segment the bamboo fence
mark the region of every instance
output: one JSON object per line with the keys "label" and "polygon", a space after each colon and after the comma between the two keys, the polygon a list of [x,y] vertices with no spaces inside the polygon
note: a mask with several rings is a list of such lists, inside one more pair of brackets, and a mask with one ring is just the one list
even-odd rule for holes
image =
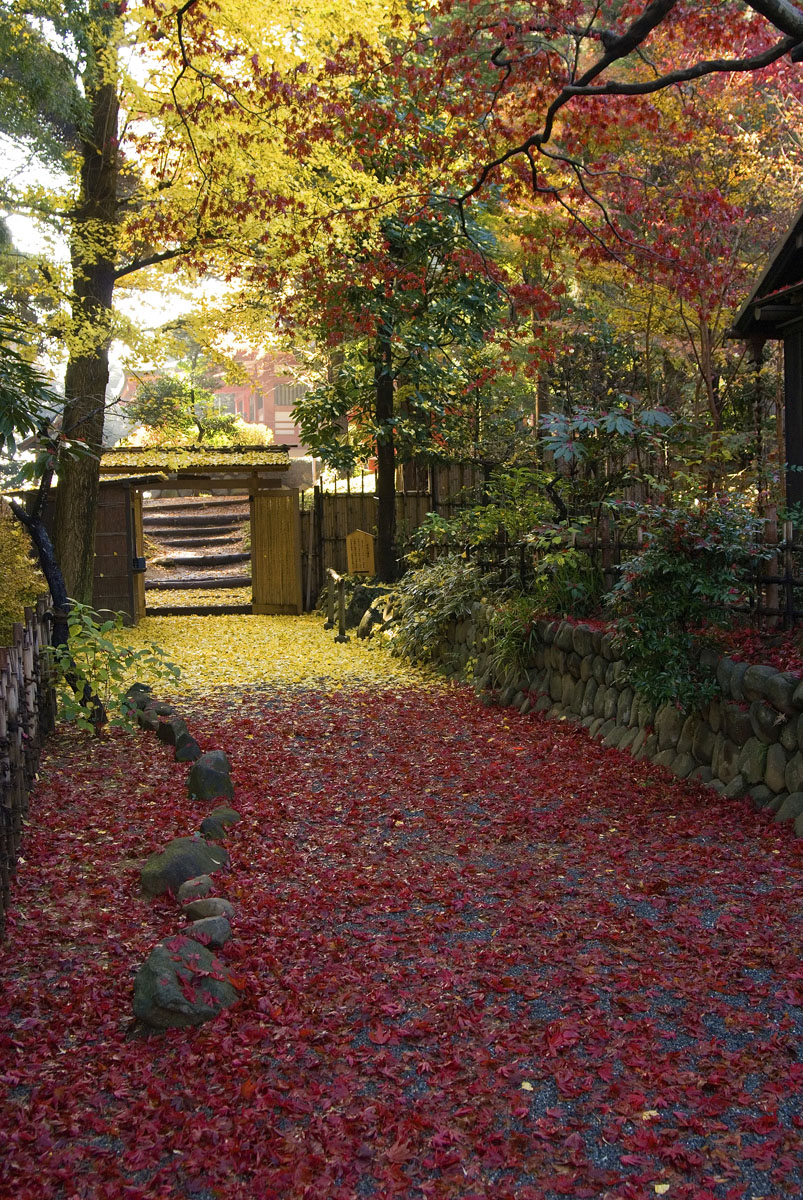
{"label": "bamboo fence", "polygon": [[29,798],[37,772],[44,738],[52,730],[55,720],[55,698],[45,649],[50,644],[49,597],[41,597],[34,608],[26,608],[24,623],[14,624],[11,646],[0,648],[0,937],[5,937],[5,915],[9,908],[11,886],[16,874],[23,826],[27,818]]}

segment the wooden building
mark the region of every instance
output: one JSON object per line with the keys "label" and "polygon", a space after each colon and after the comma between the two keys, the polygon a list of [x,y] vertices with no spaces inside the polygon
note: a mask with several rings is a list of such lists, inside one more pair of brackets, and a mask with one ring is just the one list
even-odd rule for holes
{"label": "wooden building", "polygon": [[782,340],[784,356],[784,421],[787,470],[786,477],[786,497],[788,505],[803,504],[803,207],[801,207],[787,236],[775,252],[733,324],[731,335],[748,343],[753,357],[759,362],[764,343],[769,340]]}

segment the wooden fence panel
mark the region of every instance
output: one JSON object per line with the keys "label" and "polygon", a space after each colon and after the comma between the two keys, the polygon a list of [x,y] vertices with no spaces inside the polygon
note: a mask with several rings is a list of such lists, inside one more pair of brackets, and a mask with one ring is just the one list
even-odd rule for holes
{"label": "wooden fence panel", "polygon": [[126,614],[127,623],[136,621],[137,617],[134,589],[133,556],[135,552],[131,488],[128,482],[104,483],[100,491],[97,512],[93,591],[93,605],[100,610],[121,611]]}
{"label": "wooden fence panel", "polygon": [[[305,590],[305,607],[311,608],[325,582],[327,568],[342,574],[347,572],[346,536],[358,529],[376,535],[376,495],[372,492],[326,492],[316,487],[314,500],[303,499],[301,511],[302,576]],[[420,492],[396,493],[396,515],[399,547],[402,554],[410,536],[431,510],[449,518],[461,507],[480,499],[484,478],[482,471],[470,465],[440,465],[432,469],[432,481],[435,485],[435,492]]]}
{"label": "wooden fence panel", "polygon": [[0,937],[5,936],[5,914],[9,905],[11,884],[16,872],[23,822],[28,812],[28,800],[38,768],[43,740],[53,727],[55,718],[55,698],[44,650],[50,643],[50,625],[47,615],[50,598],[41,598],[34,609],[25,609],[25,622],[15,625],[11,646],[0,648]]}

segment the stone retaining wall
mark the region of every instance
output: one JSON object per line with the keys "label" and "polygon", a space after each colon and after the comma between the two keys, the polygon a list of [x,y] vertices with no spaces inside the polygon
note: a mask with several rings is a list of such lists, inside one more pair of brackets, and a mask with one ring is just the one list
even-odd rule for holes
{"label": "stone retaining wall", "polygon": [[525,668],[508,671],[504,678],[494,677],[489,657],[490,606],[477,603],[468,619],[452,623],[440,651],[441,664],[449,674],[472,677],[479,688],[495,692],[499,703],[576,721],[587,727],[591,735],[638,758],[648,758],[682,778],[692,778],[730,797],[750,796],[756,806],[775,814],[777,821],[795,821],[795,833],[803,836],[803,683],[798,676],[763,665],[750,665],[711,655],[708,664],[715,670],[721,694],[701,712],[685,716],[669,703],[657,710],[628,684],[626,662],[616,654],[613,636],[581,624],[541,620],[536,623],[531,660]]}

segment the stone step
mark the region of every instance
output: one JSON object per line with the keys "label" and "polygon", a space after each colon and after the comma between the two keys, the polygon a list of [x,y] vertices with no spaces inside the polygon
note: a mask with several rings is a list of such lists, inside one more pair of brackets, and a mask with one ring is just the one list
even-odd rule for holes
{"label": "stone step", "polygon": [[228,575],[226,576],[199,576],[180,579],[146,580],[145,584],[146,590],[159,589],[182,590],[190,590],[199,588],[220,589],[244,587],[251,584],[251,577],[247,575]]}
{"label": "stone step", "polygon": [[195,527],[218,528],[240,528],[248,517],[249,512],[245,511],[241,514],[215,513],[202,514],[190,513],[185,515],[175,514],[167,514],[143,515],[143,525],[146,530],[178,530]]}
{"label": "stone step", "polygon": [[248,497],[241,495],[232,496],[206,497],[194,496],[143,500],[143,511],[174,511],[181,512],[189,510],[215,509],[224,508],[228,509],[242,507],[247,511],[249,504]]}
{"label": "stone step", "polygon": [[175,616],[198,615],[223,615],[252,614],[252,605],[235,604],[174,606],[160,604],[160,605],[147,605],[146,612],[148,616]]}
{"label": "stone step", "polygon": [[211,533],[204,529],[192,529],[173,531],[159,531],[158,536],[152,534],[153,539],[161,545],[171,548],[189,548],[218,547],[226,545],[238,545],[242,539],[242,532],[238,530],[222,533],[218,531]]}
{"label": "stone step", "polygon": [[250,552],[240,552],[216,553],[205,555],[183,553],[154,557],[151,561],[154,566],[189,568],[193,567],[210,568],[226,566],[249,561],[251,557]]}

